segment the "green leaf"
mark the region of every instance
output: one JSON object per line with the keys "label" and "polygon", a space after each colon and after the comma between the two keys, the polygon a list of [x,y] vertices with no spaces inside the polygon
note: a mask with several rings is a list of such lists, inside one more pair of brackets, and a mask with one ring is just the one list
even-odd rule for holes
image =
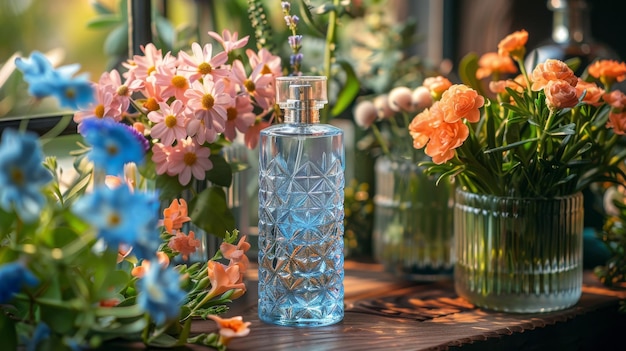
{"label": "green leaf", "polygon": [[180,197],[182,192],[185,190],[185,187],[181,185],[176,176],[170,176],[166,174],[156,176],[156,187],[159,192],[159,199],[166,201],[170,201],[174,198]]}
{"label": "green leaf", "polygon": [[484,153],[489,154],[489,153],[507,151],[519,146],[529,143],[534,142],[540,140],[537,138],[531,138],[529,139],[521,140],[509,144],[494,148],[485,150]]}
{"label": "green leaf", "polygon": [[313,14],[312,14],[308,5],[308,1],[304,0],[301,0],[299,8],[300,8],[301,18],[306,23],[307,27],[313,30],[318,35],[323,37],[326,35],[324,30],[319,27],[315,22],[313,18]]}
{"label": "green leaf", "polygon": [[176,36],[176,32],[170,21],[160,16],[156,16],[154,23],[156,27],[157,35],[161,42],[167,47],[169,51],[173,50],[175,42]]}
{"label": "green leaf", "polygon": [[213,168],[206,173],[207,180],[211,182],[216,185],[227,187],[231,186],[232,180],[232,169],[230,165],[221,155],[213,154],[209,158],[213,165]]}
{"label": "green leaf", "polygon": [[113,14],[113,10],[101,3],[101,1],[92,1],[90,2],[93,8],[96,12],[97,13],[101,15],[106,15]]}
{"label": "green leaf", "polygon": [[463,83],[471,87],[476,90],[479,94],[484,96],[486,95],[483,88],[481,83],[476,77],[476,72],[478,68],[478,62],[479,58],[477,54],[473,53],[469,53],[462,59],[459,65],[459,75]]}
{"label": "green leaf", "polygon": [[104,51],[106,55],[111,56],[120,56],[127,55],[128,47],[128,25],[125,23],[112,30],[105,40],[104,47]]}
{"label": "green leaf", "polygon": [[150,346],[162,348],[171,348],[177,346],[182,346],[182,345],[179,340],[167,334],[162,333],[155,337],[148,340],[147,339],[147,344]]}
{"label": "green leaf", "polygon": [[346,74],[346,78],[345,83],[338,96],[334,106],[331,111],[332,116],[337,116],[341,114],[345,109],[352,105],[352,104],[358,95],[360,90],[360,82],[351,64],[343,60],[337,62]]}
{"label": "green leaf", "polygon": [[115,14],[108,15],[104,15],[100,16],[87,22],[87,28],[94,29],[104,29],[116,26],[121,24],[121,20],[119,16]]}
{"label": "green leaf", "polygon": [[0,339],[2,342],[3,347],[7,350],[17,350],[17,334],[14,321],[12,321],[4,311],[0,310]]}
{"label": "green leaf", "polygon": [[224,237],[227,231],[232,231],[235,227],[235,219],[227,204],[224,191],[221,187],[211,186],[200,193],[191,200],[188,205],[189,209],[189,215],[193,223],[202,229],[207,233],[215,235],[219,237]]}

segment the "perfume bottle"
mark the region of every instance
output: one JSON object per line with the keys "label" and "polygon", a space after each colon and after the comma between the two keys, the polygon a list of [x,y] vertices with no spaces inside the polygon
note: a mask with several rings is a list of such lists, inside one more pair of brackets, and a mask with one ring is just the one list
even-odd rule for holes
{"label": "perfume bottle", "polygon": [[607,45],[592,38],[589,8],[587,1],[583,0],[547,0],[547,7],[553,14],[552,33],[551,38],[542,43],[528,54],[525,65],[531,71],[535,64],[543,62],[548,59],[556,59],[564,61],[573,58],[580,58],[580,64],[575,73],[580,77],[588,65],[597,59],[607,59],[618,60],[619,58],[616,52]]}
{"label": "perfume bottle", "polygon": [[326,77],[316,76],[291,76],[277,78],[276,84],[278,105],[285,111],[284,123],[274,125],[263,130],[260,135],[259,174],[259,292],[258,311],[260,319],[265,322],[285,326],[308,327],[329,325],[342,321],[344,313],[343,264],[344,175],[345,161],[342,130],[333,126],[319,123],[319,111],[327,102]]}

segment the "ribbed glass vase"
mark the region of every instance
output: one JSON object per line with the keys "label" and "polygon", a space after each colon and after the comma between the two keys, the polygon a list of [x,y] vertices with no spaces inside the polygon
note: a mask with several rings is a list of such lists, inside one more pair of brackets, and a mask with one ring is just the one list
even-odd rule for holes
{"label": "ribbed glass vase", "polygon": [[458,189],[456,193],[454,219],[454,230],[456,250],[456,261],[454,275],[456,293],[482,308],[500,311],[520,313],[546,312],[564,309],[575,304],[581,296],[582,280],[583,197],[581,193],[555,198],[516,198],[474,194]]}
{"label": "ribbed glass vase", "polygon": [[374,227],[373,236],[373,249],[375,258],[384,266],[386,270],[403,279],[414,281],[430,281],[452,277],[453,265],[453,227],[453,201],[454,194],[451,184],[447,182],[436,185],[436,178],[424,174],[423,168],[418,166],[416,162],[407,158],[397,158],[379,157],[375,165],[376,186]]}

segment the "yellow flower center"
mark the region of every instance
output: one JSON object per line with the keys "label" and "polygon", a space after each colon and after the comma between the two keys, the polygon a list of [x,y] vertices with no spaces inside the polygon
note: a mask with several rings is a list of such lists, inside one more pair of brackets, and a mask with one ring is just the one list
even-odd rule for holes
{"label": "yellow flower center", "polygon": [[11,178],[14,183],[19,186],[20,186],[24,183],[25,179],[24,174],[22,170],[16,167],[15,167],[11,169]]}
{"label": "yellow flower center", "polygon": [[150,67],[147,70],[147,74],[148,76],[152,74],[151,73],[155,72],[156,71],[156,67],[154,66]]}
{"label": "yellow flower center", "polygon": [[206,74],[210,74],[211,73],[213,68],[212,67],[209,63],[203,62],[198,67],[198,72],[204,75]]}
{"label": "yellow flower center", "polygon": [[184,77],[176,75],[171,80],[172,85],[177,88],[182,89],[186,88],[188,86],[187,81]]}
{"label": "yellow flower center", "polygon": [[111,213],[108,218],[108,225],[113,227],[119,225],[121,222],[121,218],[118,214],[118,213],[113,212],[115,213]]}
{"label": "yellow flower center", "polygon": [[203,108],[208,110],[209,109],[213,108],[215,101],[214,97],[210,94],[205,94],[202,99],[202,104]]}
{"label": "yellow flower center", "polygon": [[237,115],[237,109],[234,107],[228,107],[226,113],[227,111],[227,119],[228,121],[232,121],[236,119]]}
{"label": "yellow flower center", "polygon": [[110,144],[112,145],[108,145],[106,149],[108,154],[112,156],[118,154],[119,150],[116,145]]}
{"label": "yellow flower center", "polygon": [[176,126],[177,124],[177,120],[175,116],[173,115],[169,115],[165,117],[164,121],[165,125],[169,128],[172,128]]}
{"label": "yellow flower center", "polygon": [[192,152],[188,152],[184,155],[183,160],[183,161],[187,166],[191,166],[195,164],[197,160],[197,157],[195,153]]}
{"label": "yellow flower center", "polygon": [[247,91],[251,93],[254,92],[256,87],[255,86],[254,82],[248,79],[247,78],[244,82],[244,85]]}
{"label": "yellow flower center", "polygon": [[76,91],[74,89],[70,88],[69,88],[65,90],[65,96],[69,99],[74,99],[76,95]]}
{"label": "yellow flower center", "polygon": [[116,94],[119,96],[127,96],[129,94],[129,90],[127,86],[125,85],[123,85],[117,88]]}
{"label": "yellow flower center", "polygon": [[99,104],[99,105],[95,107],[94,112],[95,116],[100,119],[104,117],[105,107],[101,104]]}

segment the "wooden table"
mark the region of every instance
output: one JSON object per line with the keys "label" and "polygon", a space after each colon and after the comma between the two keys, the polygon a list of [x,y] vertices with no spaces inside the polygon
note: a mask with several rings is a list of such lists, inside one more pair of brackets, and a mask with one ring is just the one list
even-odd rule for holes
{"label": "wooden table", "polygon": [[[313,351],[342,350],[518,350],[626,350],[626,314],[620,314],[617,310],[619,298],[626,298],[626,289],[608,289],[602,286],[592,272],[585,272],[583,294],[578,304],[564,311],[539,314],[509,314],[486,311],[477,308],[455,295],[452,280],[418,284],[397,280],[383,271],[380,265],[346,262],[345,293],[346,311],[344,321],[335,325],[316,328],[296,328],[275,326],[263,323],[257,318],[256,299],[256,278],[253,269],[247,282],[248,292],[233,304],[227,316],[243,315],[244,320],[251,322],[251,333],[246,337],[232,340],[228,350],[273,350],[309,350]],[[193,332],[204,332],[216,329],[213,321],[197,321],[193,326]],[[612,346],[621,342],[620,348]]]}

